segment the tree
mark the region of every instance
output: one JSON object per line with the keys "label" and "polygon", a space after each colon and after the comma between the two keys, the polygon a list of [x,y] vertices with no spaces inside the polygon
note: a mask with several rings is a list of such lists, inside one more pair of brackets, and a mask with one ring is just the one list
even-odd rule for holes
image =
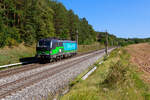
{"label": "tree", "polygon": [[78,29],[79,23],[79,17],[77,15],[76,16],[72,10],[69,10],[68,13],[69,22],[68,29],[69,27],[70,38],[71,40],[75,40],[76,38],[76,31],[80,29]]}
{"label": "tree", "polygon": [[52,8],[54,11],[54,24],[56,36],[63,39],[70,39],[69,34],[68,24],[69,26],[68,22],[69,23],[67,15],[67,12],[66,8],[61,4],[63,3],[60,3],[54,2],[52,6]]}

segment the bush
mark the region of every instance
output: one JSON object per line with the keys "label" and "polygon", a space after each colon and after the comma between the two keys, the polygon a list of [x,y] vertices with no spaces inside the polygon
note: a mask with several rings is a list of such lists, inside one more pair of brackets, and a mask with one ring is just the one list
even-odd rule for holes
{"label": "bush", "polygon": [[109,72],[106,78],[101,84],[105,86],[109,86],[108,85],[111,87],[115,86],[124,82],[126,78],[127,69],[128,67],[123,66],[122,62],[119,60],[118,62],[114,64],[113,61],[111,66],[111,68],[110,66]]}

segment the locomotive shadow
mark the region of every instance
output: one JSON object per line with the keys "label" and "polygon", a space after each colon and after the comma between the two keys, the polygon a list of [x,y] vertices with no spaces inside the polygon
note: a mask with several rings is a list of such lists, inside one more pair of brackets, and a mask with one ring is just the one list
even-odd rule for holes
{"label": "locomotive shadow", "polygon": [[51,63],[47,61],[42,60],[44,61],[40,60],[40,58],[34,57],[26,57],[24,58],[20,58],[19,61],[22,62],[26,62],[22,64],[24,65],[29,64],[40,63],[38,64],[42,64]]}
{"label": "locomotive shadow", "polygon": [[36,57],[23,57],[25,58],[20,58],[19,60],[20,62],[24,62],[24,64],[22,65],[34,63],[38,63],[39,61],[40,60]]}

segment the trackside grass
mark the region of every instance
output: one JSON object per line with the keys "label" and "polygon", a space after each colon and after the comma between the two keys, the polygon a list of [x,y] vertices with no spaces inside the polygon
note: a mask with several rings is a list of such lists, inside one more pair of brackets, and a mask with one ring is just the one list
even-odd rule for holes
{"label": "trackside grass", "polygon": [[22,44],[21,44],[16,47],[10,47],[12,48],[8,47],[7,47],[0,49],[0,65],[10,64],[20,62],[20,58],[21,59],[29,57],[34,57],[35,56],[36,48],[35,50],[35,45],[29,47],[25,46]]}
{"label": "trackside grass", "polygon": [[59,99],[63,100],[150,100],[150,89],[149,85],[142,80],[140,76],[143,74],[137,71],[137,67],[131,64],[129,60],[130,60],[130,56],[122,47],[121,49],[117,49],[110,53],[110,56],[105,60],[103,64],[99,65],[95,64],[98,66],[97,70],[84,81],[80,80],[77,84],[73,85],[69,93],[68,93]]}
{"label": "trackside grass", "polygon": [[104,44],[101,44],[97,42],[94,43],[90,45],[79,45],[78,48],[78,53],[83,53],[96,50],[99,50],[105,47]]}

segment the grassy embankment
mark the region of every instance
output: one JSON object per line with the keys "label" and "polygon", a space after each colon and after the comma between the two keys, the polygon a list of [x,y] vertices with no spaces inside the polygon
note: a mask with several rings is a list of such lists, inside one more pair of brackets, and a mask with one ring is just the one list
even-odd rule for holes
{"label": "grassy embankment", "polygon": [[137,67],[136,66],[131,64],[129,60],[130,60],[130,55],[123,49],[117,49],[112,52],[109,57],[105,60],[103,64],[99,65],[98,66],[97,64],[98,68],[92,75],[90,75],[88,79],[84,81],[81,80],[71,88],[70,92],[65,95],[66,96],[61,97],[61,100],[150,100],[150,91],[149,85],[141,80],[141,73],[137,71]]}
{"label": "grassy embankment", "polygon": [[35,48],[35,46],[28,47],[23,45],[24,44],[21,44],[17,47],[10,47],[12,48],[8,47],[5,47],[1,49],[0,50],[0,65],[8,64],[20,62],[20,59],[28,57],[32,57],[35,56],[35,51],[36,53]]}
{"label": "grassy embankment", "polygon": [[[24,58],[29,57],[34,57],[36,52],[35,47],[35,45],[31,46],[32,47],[27,47],[22,44],[17,47],[10,47],[12,48],[7,47],[0,49],[0,65],[15,63],[19,62],[21,60],[18,60]],[[87,45],[79,45],[79,49],[78,52],[80,53],[87,52],[99,49],[104,48],[104,45],[100,45],[99,43],[93,43],[95,44]]]}

